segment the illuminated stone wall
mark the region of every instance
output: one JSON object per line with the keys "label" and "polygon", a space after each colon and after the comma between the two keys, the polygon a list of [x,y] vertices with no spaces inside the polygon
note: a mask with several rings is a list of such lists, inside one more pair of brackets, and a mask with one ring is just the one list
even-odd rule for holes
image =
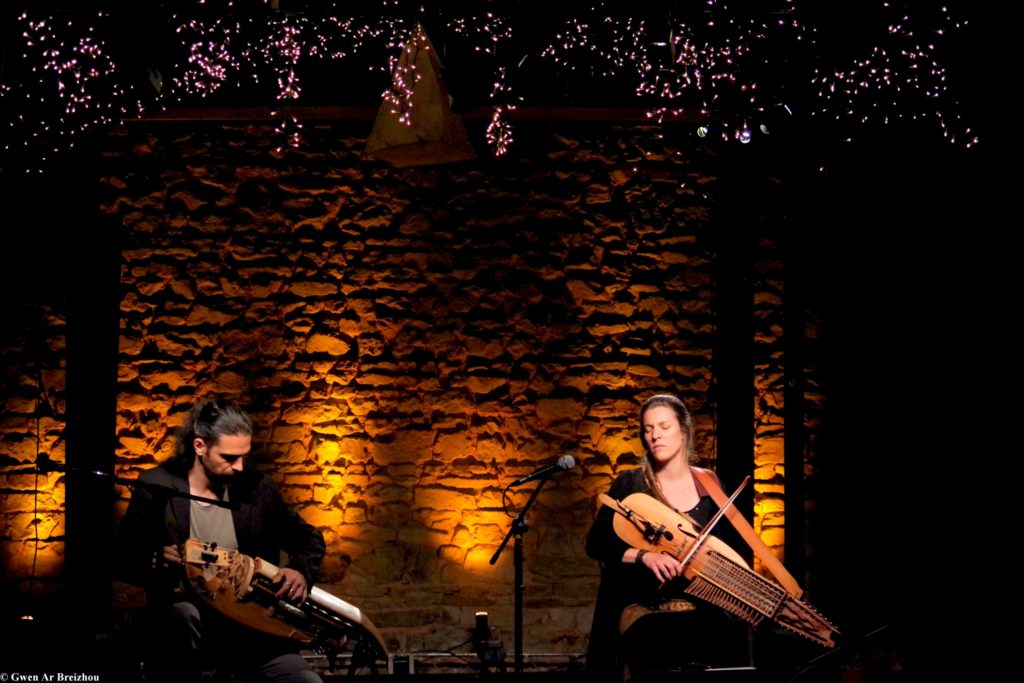
{"label": "illuminated stone wall", "polygon": [[[754,473],[755,505],[754,527],[765,542],[783,559],[785,511],[782,496],[784,492],[784,423],[782,411],[784,406],[784,357],[781,344],[784,322],[781,317],[783,298],[783,265],[770,240],[762,240],[754,267],[759,276],[756,280],[754,295],[754,333],[755,399],[753,409],[755,437],[755,458],[756,468]],[[755,565],[760,568],[761,562],[755,557]]]}
{"label": "illuminated stone wall", "polygon": [[3,333],[0,337],[0,376],[2,380],[2,410],[0,414],[0,560],[5,612],[13,606],[15,611],[28,606],[27,597],[51,593],[59,588],[64,555],[64,478],[58,473],[36,474],[34,470],[38,454],[45,453],[57,461],[64,461],[65,368],[65,313],[62,307],[35,302],[17,307],[16,312],[5,316]]}
{"label": "illuminated stone wall", "polygon": [[[715,406],[708,402],[714,323],[713,164],[694,148],[674,146],[659,129],[565,126],[518,145],[518,157],[400,171],[361,157],[362,139],[340,126],[306,127],[304,147],[281,150],[270,127],[160,124],[128,128],[112,138],[103,164],[104,210],[123,229],[117,473],[132,476],[171,455],[173,432],[197,397],[224,393],[250,407],[260,427],[254,465],[272,473],[292,503],[325,533],[329,549],[321,584],[363,607],[399,651],[449,650],[466,642],[477,610],[487,610],[512,649],[512,548],[492,567],[488,561],[512,522],[502,509],[504,485],[567,452],[580,463],[546,486],[529,518],[533,528],[526,536],[526,652],[581,652],[585,647],[599,570],[582,549],[597,495],[615,474],[637,463],[636,410],[642,398],[661,390],[679,394],[696,414],[699,453],[713,465]],[[759,242],[755,267],[756,440],[756,524],[780,555],[782,548],[782,447],[781,266],[776,244]],[[34,483],[9,475],[3,500],[4,544],[9,575],[28,576],[24,549],[32,519],[20,519]],[[4,417],[5,445],[29,433],[27,397]],[[45,526],[47,538],[60,538],[59,518]],[[530,487],[510,497],[521,505]],[[56,553],[46,572],[60,571]],[[61,339],[59,317],[50,338]],[[59,435],[59,420],[44,431]]]}
{"label": "illuminated stone wall", "polygon": [[362,141],[323,127],[305,151],[275,152],[267,128],[220,127],[199,134],[133,133],[122,142],[135,158],[113,162],[106,210],[119,216],[125,230],[119,406],[120,468],[130,474],[170,455],[173,429],[197,396],[226,393],[251,406],[260,425],[260,466],[270,468],[304,516],[323,530],[330,548],[322,581],[362,606],[402,650],[447,650],[465,641],[476,610],[483,609],[512,638],[512,552],[492,567],[488,562],[511,522],[502,510],[503,485],[566,452],[581,465],[557,478],[538,500],[527,536],[527,651],[579,652],[586,644],[598,570],[582,549],[597,493],[607,487],[614,473],[637,462],[636,407],[652,391],[676,391],[697,411],[702,445],[710,444],[708,389],[713,323],[708,184],[698,158],[667,145],[656,130],[601,130],[590,138],[555,136],[518,158],[445,167],[397,170],[360,158]]}

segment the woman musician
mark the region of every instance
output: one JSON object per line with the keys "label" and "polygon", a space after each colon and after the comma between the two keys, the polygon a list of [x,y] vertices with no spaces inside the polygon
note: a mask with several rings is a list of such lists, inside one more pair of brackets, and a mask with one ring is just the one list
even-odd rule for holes
{"label": "woman musician", "polygon": [[[586,539],[587,554],[603,565],[587,656],[587,671],[603,680],[621,680],[624,665],[634,677],[644,670],[746,666],[750,664],[749,626],[715,606],[700,603],[682,594],[688,583],[681,562],[671,555],[632,548],[617,536],[612,525],[616,512],[606,505],[601,507]],[[641,467],[626,471],[615,479],[608,494],[619,501],[634,493],[645,493],[703,526],[719,509],[693,473],[692,463],[695,459],[693,418],[681,400],[671,395],[652,395],[640,409],[641,440],[645,451]],[[724,518],[711,532],[742,554],[747,546]]]}

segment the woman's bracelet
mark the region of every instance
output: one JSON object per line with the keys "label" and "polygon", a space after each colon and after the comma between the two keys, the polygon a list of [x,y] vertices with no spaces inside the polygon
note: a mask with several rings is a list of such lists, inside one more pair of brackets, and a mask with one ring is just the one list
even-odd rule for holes
{"label": "woman's bracelet", "polygon": [[648,551],[644,549],[639,549],[636,556],[636,560],[634,560],[638,563],[642,563],[642,558]]}

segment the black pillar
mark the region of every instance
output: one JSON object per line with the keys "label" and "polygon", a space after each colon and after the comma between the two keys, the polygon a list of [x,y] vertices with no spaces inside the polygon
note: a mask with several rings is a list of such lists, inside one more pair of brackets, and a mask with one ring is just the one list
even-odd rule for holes
{"label": "black pillar", "polygon": [[[714,399],[716,408],[717,472],[729,493],[747,476],[754,473],[754,433],[753,410],[754,387],[753,332],[753,286],[752,282],[754,222],[753,205],[750,194],[753,179],[748,171],[749,161],[743,158],[746,150],[723,149],[720,156],[719,181],[714,197],[714,226],[716,261],[716,288],[715,301],[716,331],[713,355]],[[753,516],[753,484],[737,500],[737,506],[748,519]]]}
{"label": "black pillar", "polygon": [[72,637],[90,653],[97,638],[109,632],[111,620],[113,509],[113,485],[110,479],[77,472],[113,472],[116,441],[115,425],[118,329],[118,293],[120,256],[117,231],[100,214],[94,163],[81,163],[55,177],[49,186],[61,192],[61,201],[51,203],[56,219],[54,227],[68,252],[67,293],[67,336],[66,463],[77,471],[66,475],[66,542],[65,573]]}

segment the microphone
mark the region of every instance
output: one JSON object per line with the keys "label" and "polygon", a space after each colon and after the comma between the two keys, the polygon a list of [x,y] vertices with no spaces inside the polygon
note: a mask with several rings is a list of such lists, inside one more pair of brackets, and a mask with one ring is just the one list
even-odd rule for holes
{"label": "microphone", "polygon": [[575,459],[570,455],[563,455],[557,459],[555,464],[542,467],[530,474],[520,478],[513,482],[509,487],[515,487],[540,478],[546,477],[558,472],[571,469],[576,465]]}

